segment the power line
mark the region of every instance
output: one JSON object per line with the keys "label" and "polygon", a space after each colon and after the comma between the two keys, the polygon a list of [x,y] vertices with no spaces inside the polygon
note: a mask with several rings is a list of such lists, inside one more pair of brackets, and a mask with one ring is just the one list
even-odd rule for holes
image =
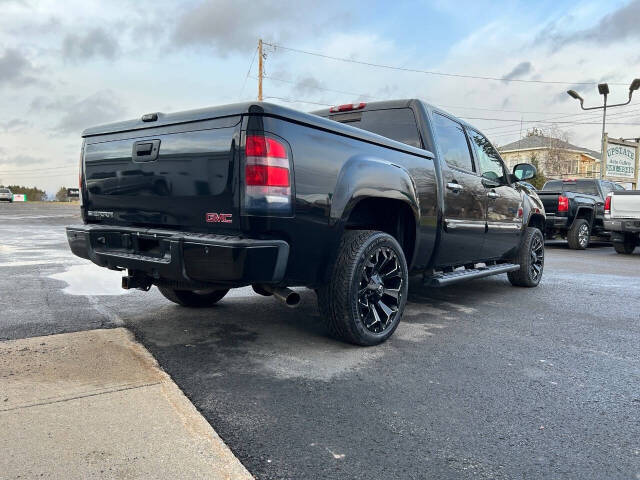
{"label": "power line", "polygon": [[257,54],[258,48],[257,46],[253,54],[252,59],[250,63],[249,68],[245,77],[241,91],[239,97],[241,98],[243,94],[244,90],[246,86],[247,80],[249,78],[253,64],[255,60]]}
{"label": "power line", "polygon": [[[545,119],[544,121],[548,123],[557,120],[567,118],[574,118],[582,120],[593,120],[601,118],[599,113],[587,112],[580,112],[578,113],[559,116]],[[515,126],[520,124],[520,119],[512,121],[515,122],[510,125],[505,125],[486,128],[485,131],[494,130],[499,130]],[[620,115],[624,113],[629,113],[634,112],[640,109],[635,109],[635,110],[619,112],[610,114],[610,116],[615,116]]]}
{"label": "power line", "polygon": [[[554,112],[532,111],[528,111],[483,107],[478,107],[455,105],[440,104],[431,100],[427,100],[428,103],[433,103],[440,107],[449,108],[469,110],[479,110],[500,112],[521,113],[535,114],[552,115],[580,115],[578,114],[570,114],[567,112]],[[333,89],[314,85],[305,85],[304,88],[308,88],[330,92],[369,98],[376,100],[388,100],[388,98],[382,98],[367,94]],[[296,85],[300,84],[298,82],[275,77],[268,75],[264,75],[264,78],[274,81]],[[252,79],[257,80],[259,77],[251,76]]]}
{"label": "power line", "polygon": [[[48,174],[36,175],[32,174],[24,175],[23,174],[17,175],[6,175],[6,177],[12,178],[16,176],[22,176],[22,177],[26,176],[30,179],[31,178],[39,178],[37,179],[45,178],[68,177],[74,176],[74,172],[69,172],[71,173],[53,174]],[[23,181],[25,180],[20,180]]]}
{"label": "power line", "polygon": [[331,104],[322,103],[309,101],[300,100],[274,96],[263,97],[266,99],[275,99],[283,101],[290,103],[303,103],[316,105],[323,106],[331,106]]}
{"label": "power line", "polygon": [[[537,80],[514,79],[502,77],[495,77],[480,75],[469,75],[426,70],[388,65],[362,61],[328,55],[280,45],[264,42],[265,45],[269,45],[275,49],[280,49],[310,55],[342,62],[351,63],[373,67],[416,73],[428,74],[429,75],[459,78],[466,78],[480,80],[485,80],[522,83],[547,84],[574,85],[597,85],[597,82],[577,82],[559,81]],[[610,85],[622,85],[626,86],[629,84],[623,83],[610,83]]]}
{"label": "power line", "polygon": [[[328,91],[328,92],[344,94],[370,98],[374,99],[381,100],[379,97],[375,97],[370,95],[352,92],[337,90],[311,85],[306,86],[306,88],[310,88],[318,90]],[[267,75],[264,75],[264,78],[275,81],[297,85],[298,82],[278,78]],[[252,77],[250,78],[257,79],[257,77]]]}
{"label": "power line", "polygon": [[[532,120],[525,120],[503,119],[480,117],[458,117],[462,119],[481,120],[500,121],[505,122],[532,123],[564,124],[585,125],[601,125],[603,122],[586,122],[564,121],[553,121],[540,119]],[[640,125],[640,123],[634,122],[607,122],[607,124],[612,125]]]}
{"label": "power line", "polygon": [[73,168],[77,171],[79,166],[62,166],[60,167],[52,167],[33,169],[26,169],[7,171],[0,171],[0,174],[6,175],[27,173],[34,172],[40,172],[52,170],[64,170]]}

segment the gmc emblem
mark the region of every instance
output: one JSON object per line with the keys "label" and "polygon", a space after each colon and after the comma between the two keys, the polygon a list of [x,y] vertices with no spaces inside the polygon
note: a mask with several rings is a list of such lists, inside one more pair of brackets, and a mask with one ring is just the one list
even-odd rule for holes
{"label": "gmc emblem", "polygon": [[209,223],[232,223],[232,214],[222,213],[206,213],[206,222]]}

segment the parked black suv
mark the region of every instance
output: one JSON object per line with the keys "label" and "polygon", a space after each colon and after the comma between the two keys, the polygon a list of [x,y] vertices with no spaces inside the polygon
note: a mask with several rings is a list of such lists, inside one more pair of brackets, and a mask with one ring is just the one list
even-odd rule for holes
{"label": "parked black suv", "polygon": [[[230,288],[252,285],[258,293],[277,296],[288,304],[296,304],[299,295],[286,287],[304,286],[317,290],[319,304],[331,334],[359,345],[373,345],[388,339],[399,323],[407,298],[409,272],[423,272],[426,283],[435,286],[506,272],[512,285],[534,287],[540,282],[544,264],[543,231],[545,220],[543,204],[515,182],[535,176],[535,167],[522,163],[509,173],[496,150],[477,129],[439,109],[416,99],[395,101],[343,105],[309,114],[258,101],[166,115],[161,113],[145,114],[141,119],[92,128],[84,132],[81,179],[83,225],[68,227],[67,233],[72,252],[110,269],[128,270],[122,286],[147,290],[154,284],[169,299],[184,306],[209,306],[223,298]],[[130,173],[149,182],[129,182]]]}

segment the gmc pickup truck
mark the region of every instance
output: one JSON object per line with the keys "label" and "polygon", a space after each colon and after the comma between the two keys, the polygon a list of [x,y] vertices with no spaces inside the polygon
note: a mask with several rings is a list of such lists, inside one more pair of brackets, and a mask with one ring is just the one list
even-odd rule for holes
{"label": "gmc pickup truck", "polygon": [[210,306],[222,299],[230,288],[252,285],[257,293],[274,296],[291,306],[299,302],[299,294],[288,287],[313,288],[330,333],[342,340],[361,345],[379,344],[391,336],[401,319],[408,296],[409,273],[422,273],[426,284],[439,286],[505,272],[513,286],[535,287],[540,282],[544,264],[544,206],[515,182],[534,177],[535,167],[520,163],[509,173],[496,150],[479,130],[418,99],[342,105],[310,114],[267,103],[251,102],[171,114],[151,113],[134,120],[86,129],[83,133],[80,180],[83,224],[66,228],[72,252],[103,267],[125,271],[122,287],[147,290],[154,284],[167,299],[187,307]]}
{"label": "gmc pickup truck", "polygon": [[607,236],[604,225],[604,206],[605,198],[609,192],[625,189],[621,185],[607,180],[587,179],[567,179],[563,180],[551,180],[545,183],[542,190],[537,193],[545,208],[546,214],[545,237],[549,239],[559,236],[567,239],[570,248],[582,250],[587,248],[591,236]]}
{"label": "gmc pickup truck", "polygon": [[605,200],[604,212],[605,216],[604,224],[606,229],[611,232],[611,238],[615,251],[620,254],[632,254],[634,250],[640,243],[640,191],[635,190],[631,191],[616,191],[609,193]]}

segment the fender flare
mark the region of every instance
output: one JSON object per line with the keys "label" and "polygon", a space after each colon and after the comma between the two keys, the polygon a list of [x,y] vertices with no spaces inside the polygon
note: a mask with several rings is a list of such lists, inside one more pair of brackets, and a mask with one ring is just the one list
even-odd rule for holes
{"label": "fender flare", "polygon": [[[584,206],[580,206],[576,209],[576,213],[572,222],[572,226],[578,218],[584,218],[588,220],[589,222],[590,228],[592,228],[595,220],[595,206],[591,206],[583,205]],[[590,213],[588,217],[579,217],[581,211],[585,211],[583,210],[588,210]]]}
{"label": "fender flare", "polygon": [[[417,251],[420,220],[420,206],[414,183],[408,171],[400,166],[388,161],[363,155],[353,157],[346,162],[339,173],[331,204],[329,221],[331,226],[343,227],[354,208],[360,201],[371,198],[401,201],[409,206],[413,214],[415,226],[414,239],[414,256]],[[414,259],[407,259],[407,263],[411,264]]]}

